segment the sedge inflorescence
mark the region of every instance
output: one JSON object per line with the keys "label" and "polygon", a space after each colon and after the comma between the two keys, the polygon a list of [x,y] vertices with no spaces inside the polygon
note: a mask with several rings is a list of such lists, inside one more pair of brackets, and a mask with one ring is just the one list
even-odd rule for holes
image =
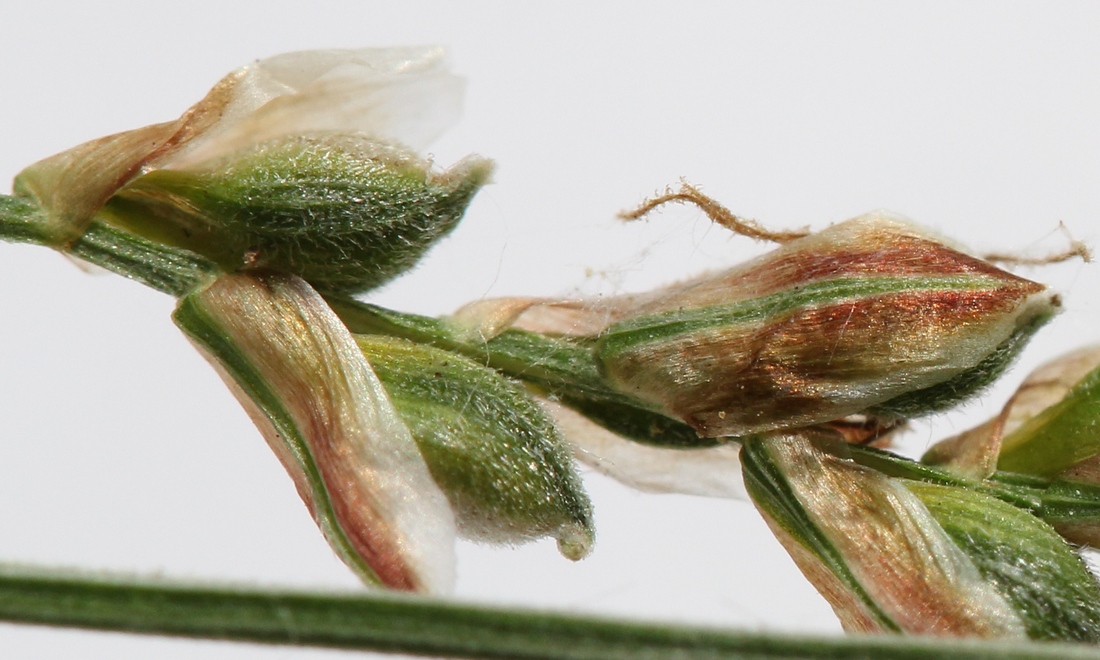
{"label": "sedge inflorescence", "polygon": [[992,384],[1059,308],[1059,298],[1044,285],[1015,275],[893,213],[874,212],[816,231],[773,232],[736,216],[689,185],[650,201],[625,217],[638,218],[667,202],[692,202],[730,230],[780,246],[746,263],[649,293],[594,301],[523,298],[478,301],[447,317],[431,318],[386,309],[355,298],[408,271],[456,225],[491,171],[491,163],[474,155],[441,172],[416,152],[452,115],[462,88],[435,48],[294,53],[263,60],[231,73],[179,119],[96,140],[31,165],[16,178],[13,195],[0,198],[0,236],[42,244],[122,274],[179,298],[174,321],[216,368],[255,422],[337,555],[367,583],[395,590],[444,594],[453,586],[455,537],[512,545],[550,536],[567,559],[580,560],[594,547],[592,508],[573,457],[638,488],[728,496],[744,488],[787,551],[851,631],[1011,638],[1100,640],[1100,590],[1077,551],[1100,537],[1099,358],[1093,348],[1037,371],[996,419],[936,446],[918,462],[882,448],[906,420],[952,408]]}

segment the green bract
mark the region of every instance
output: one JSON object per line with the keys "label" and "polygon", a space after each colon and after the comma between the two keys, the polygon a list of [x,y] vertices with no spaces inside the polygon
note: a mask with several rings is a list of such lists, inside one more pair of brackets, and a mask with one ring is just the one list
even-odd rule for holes
{"label": "green bract", "polygon": [[[1097,473],[1094,465],[1087,469],[1081,464],[1100,455],[1100,353],[1094,348],[1084,354],[1093,360],[1081,370],[1092,368],[1077,379],[1062,395],[1060,399],[1051,401],[1049,406],[1023,421],[1003,438],[998,465],[1000,469],[1052,477],[1078,466],[1075,472],[1076,478],[1087,478],[1084,472]],[[1089,479],[1095,483],[1100,483],[1100,479]]]}

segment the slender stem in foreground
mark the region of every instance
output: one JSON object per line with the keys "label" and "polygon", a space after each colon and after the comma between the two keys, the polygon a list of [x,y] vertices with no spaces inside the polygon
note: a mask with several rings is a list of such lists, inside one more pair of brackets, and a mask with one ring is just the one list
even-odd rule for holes
{"label": "slender stem in foreground", "polygon": [[287,591],[239,590],[224,586],[188,587],[121,578],[87,577],[55,572],[0,567],[0,619],[6,621],[253,642],[394,652],[462,658],[591,659],[806,659],[843,658],[997,660],[1035,658],[1100,660],[1100,648],[1060,644],[965,642],[886,636],[815,638],[605,620],[539,612],[498,609],[391,595],[332,595]]}

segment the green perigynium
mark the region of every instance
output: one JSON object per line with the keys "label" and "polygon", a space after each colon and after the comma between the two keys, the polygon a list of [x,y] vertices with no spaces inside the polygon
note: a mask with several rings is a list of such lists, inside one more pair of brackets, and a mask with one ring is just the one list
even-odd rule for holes
{"label": "green perigynium", "polygon": [[431,592],[447,592],[453,567],[453,524],[467,537],[501,543],[517,543],[545,536],[555,536],[564,555],[577,560],[589,552],[593,539],[591,507],[558,430],[551,419],[519,385],[455,353],[383,336],[352,336],[316,291],[297,276],[260,271],[225,276],[182,299],[174,318],[224,376],[290,474],[311,513],[339,555],[369,581],[397,589]]}
{"label": "green perigynium", "polygon": [[443,173],[433,172],[430,164],[404,149],[359,136],[329,135],[299,135],[260,144],[218,160],[178,169],[157,169],[132,181],[113,195],[99,215],[104,221],[158,241],[202,254],[230,270],[249,265],[279,270],[301,276],[320,290],[357,292],[377,287],[412,267],[435,241],[454,229],[474,194],[487,180],[491,167],[485,159],[470,159]]}
{"label": "green perigynium", "polygon": [[409,428],[435,480],[450,500],[461,534],[476,540],[501,543],[518,543],[547,535],[556,537],[563,555],[577,560],[589,553],[593,539],[591,507],[560,432],[550,417],[519,384],[506,380],[497,372],[454,353],[404,340],[360,334],[356,340],[386,389],[400,417]]}
{"label": "green perigynium", "polygon": [[1076,350],[1042,365],[1027,377],[998,415],[984,424],[937,443],[921,458],[925,463],[945,466],[955,471],[985,477],[997,469],[1046,477],[1056,477],[1071,471],[1079,475],[1088,472],[1093,457],[1100,453],[1100,435],[1097,424],[1100,408],[1100,347],[1093,346]]}
{"label": "green perigynium", "polygon": [[962,488],[909,481],[905,486],[919,497],[935,520],[970,558],[984,578],[1003,595],[1023,622],[1031,639],[1100,642],[1100,587],[1080,557],[1050,525],[1025,511],[987,495]]}
{"label": "green perigynium", "polygon": [[358,292],[377,287],[410,268],[436,240],[454,228],[475,193],[488,179],[492,164],[474,156],[440,173],[409,149],[425,142],[454,114],[462,83],[446,71],[438,48],[350,51],[313,51],[275,56],[232,72],[177,120],[98,139],[35,163],[16,176],[15,195],[43,210],[32,240],[69,252],[95,224],[109,226],[168,247],[186,250],[218,264],[227,273],[243,267],[264,267],[300,276],[325,292]]}
{"label": "green perigynium", "polygon": [[[455,317],[433,318],[398,312],[344,297],[330,297],[328,301],[353,332],[396,336],[458,352],[538,389],[546,395],[579,411],[598,424],[619,435],[637,442],[659,446],[685,448],[711,447],[721,443],[714,439],[700,437],[696,431],[682,422],[649,408],[645,402],[618,391],[604,376],[594,349],[594,337],[566,335],[541,327],[536,331],[503,325],[494,333],[486,330],[466,313],[460,322]],[[490,316],[495,316],[501,301],[484,301]],[[527,307],[540,301],[527,299]]]}

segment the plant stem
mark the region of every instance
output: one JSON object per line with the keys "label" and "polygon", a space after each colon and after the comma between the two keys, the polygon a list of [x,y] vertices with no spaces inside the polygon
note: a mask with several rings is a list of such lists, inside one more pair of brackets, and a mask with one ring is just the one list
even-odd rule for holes
{"label": "plant stem", "polygon": [[92,223],[81,237],[68,246],[55,245],[46,227],[45,212],[30,202],[19,197],[0,195],[0,239],[36,244],[56,249],[174,296],[182,296],[221,273],[220,268],[209,260],[190,251],[153,242],[98,221]]}
{"label": "plant stem", "polygon": [[986,480],[978,480],[963,478],[937,467],[926,465],[892,453],[870,447],[850,445],[844,447],[845,456],[858,464],[869,467],[889,476],[958,487],[984,492],[1013,505],[1039,515],[1042,508],[1046,489],[1052,484],[1050,480],[1009,473],[996,473]]}
{"label": "plant stem", "polygon": [[227,587],[169,585],[144,581],[85,577],[7,567],[0,570],[0,620],[108,630],[305,646],[315,646],[466,658],[585,659],[670,659],[685,660],[727,658],[763,660],[849,658],[991,660],[1011,660],[1029,658],[1100,660],[1100,649],[1075,645],[934,640],[888,636],[817,638],[616,621],[537,612],[488,608],[392,595],[332,595],[285,591],[238,590]]}
{"label": "plant stem", "polygon": [[39,207],[24,199],[18,197],[6,195],[0,195],[0,239],[8,241],[34,243],[44,245],[48,243],[48,234],[45,230],[45,214]]}
{"label": "plant stem", "polygon": [[466,337],[446,320],[399,312],[345,297],[328,296],[329,304],[353,333],[387,335],[433,346],[458,353],[535,387],[582,413],[591,420],[620,435],[645,444],[674,448],[696,448],[714,446],[728,440],[702,437],[688,425],[647,408],[646,403],[618,391],[607,383],[592,347],[592,338],[556,337],[510,328],[489,339]]}
{"label": "plant stem", "polygon": [[180,297],[215,278],[221,271],[215,264],[192,252],[152,242],[98,222],[92,224],[84,235],[73,244],[69,252],[77,257],[173,296]]}

